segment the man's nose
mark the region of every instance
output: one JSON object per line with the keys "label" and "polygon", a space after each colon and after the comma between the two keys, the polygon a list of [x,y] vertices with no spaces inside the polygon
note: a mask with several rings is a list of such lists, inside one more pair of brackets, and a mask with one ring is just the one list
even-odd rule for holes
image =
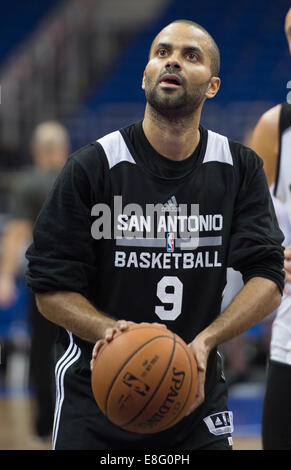
{"label": "man's nose", "polygon": [[181,67],[180,62],[178,58],[174,56],[170,56],[168,60],[166,66],[168,68],[172,68],[176,70],[181,70]]}

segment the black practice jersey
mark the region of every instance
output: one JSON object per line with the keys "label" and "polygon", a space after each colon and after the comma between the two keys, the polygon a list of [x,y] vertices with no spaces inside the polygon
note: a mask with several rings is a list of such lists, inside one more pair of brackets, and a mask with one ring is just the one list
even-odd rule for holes
{"label": "black practice jersey", "polygon": [[[36,292],[69,290],[81,293],[103,312],[116,318],[140,322],[160,322],[189,342],[219,315],[228,265],[240,271],[245,282],[256,276],[272,279],[282,291],[284,285],[282,235],[278,227],[261,160],[251,149],[200,126],[200,144],[194,153],[183,161],[173,161],[162,156],[153,149],[143,133],[142,123],[138,122],[104,137],[84,147],[72,154],[56,182],[35,224],[32,243],[27,252],[29,263],[26,282]],[[215,379],[217,354],[213,351],[208,364],[207,390]],[[89,367],[92,345],[74,337]]]}

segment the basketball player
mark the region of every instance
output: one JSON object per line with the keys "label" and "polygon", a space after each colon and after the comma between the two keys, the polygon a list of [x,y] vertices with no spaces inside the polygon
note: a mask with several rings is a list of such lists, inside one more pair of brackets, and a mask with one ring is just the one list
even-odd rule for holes
{"label": "basketball player", "polygon": [[[62,172],[41,213],[34,228],[34,241],[27,251],[29,263],[27,282],[36,294],[39,308],[43,315],[61,327],[57,347],[56,381],[58,390],[52,447],[59,449],[232,449],[232,414],[227,408],[227,391],[217,345],[244,331],[274,310],[280,303],[284,285],[282,235],[276,220],[261,160],[253,151],[199,125],[204,100],[213,98],[219,90],[219,51],[214,40],[204,28],[190,21],[178,20],[165,27],[156,37],[151,46],[142,82],[147,101],[143,120],[111,133],[75,152]],[[187,341],[197,361],[199,369],[199,390],[185,418],[169,430],[149,435],[127,432],[109,422],[95,404],[90,387],[90,361],[94,362],[102,342],[114,340],[115,331],[124,331],[131,322],[160,322]],[[245,286],[226,310],[219,316],[227,264],[242,272]]]}
{"label": "basketball player", "polygon": [[[4,228],[4,235],[1,241],[0,282],[0,305],[7,308],[14,302],[17,295],[16,281],[23,273],[23,254],[31,242],[33,225],[38,215],[52,185],[67,159],[69,151],[69,140],[67,131],[59,122],[51,121],[39,123],[34,130],[30,144],[33,166],[21,172],[14,182],[10,192],[9,219]],[[31,334],[30,363],[30,373],[35,394],[33,427],[35,435],[34,440],[41,443],[51,438],[53,423],[55,396],[53,374],[53,347],[57,330],[56,325],[48,321],[38,312],[33,295],[29,299],[29,308],[28,317]]]}
{"label": "basketball player", "polygon": [[[291,105],[287,103],[282,103],[265,112],[257,123],[253,136],[252,147],[264,161],[265,170],[270,189],[274,199],[274,204],[279,224],[285,236],[285,265],[287,283],[282,301],[276,313],[272,328],[272,333],[266,390],[263,409],[262,432],[263,449],[268,450],[291,450],[291,411],[290,407],[291,373],[291,310],[290,279],[290,250],[287,246],[291,244],[291,180]],[[291,54],[291,8],[285,17],[285,31]]]}

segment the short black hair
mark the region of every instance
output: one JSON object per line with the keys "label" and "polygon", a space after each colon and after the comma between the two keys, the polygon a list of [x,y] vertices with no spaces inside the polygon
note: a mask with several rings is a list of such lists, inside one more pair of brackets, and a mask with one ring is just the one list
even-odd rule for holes
{"label": "short black hair", "polygon": [[[217,44],[213,37],[211,35],[204,27],[197,23],[191,20],[185,19],[179,19],[172,21],[168,26],[171,24],[178,23],[185,23],[195,27],[199,29],[205,33],[209,39],[210,45],[211,66],[211,70],[212,76],[218,76],[220,69],[220,52]],[[150,51],[151,53],[152,45],[153,43],[155,39],[154,39],[151,44]]]}

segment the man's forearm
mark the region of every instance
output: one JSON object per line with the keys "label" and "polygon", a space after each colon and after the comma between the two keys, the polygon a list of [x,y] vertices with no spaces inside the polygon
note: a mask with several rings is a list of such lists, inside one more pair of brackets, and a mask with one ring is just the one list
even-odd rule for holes
{"label": "man's forearm", "polygon": [[95,309],[93,305],[82,295],[76,292],[60,291],[46,293],[36,294],[36,300],[39,311],[50,321],[70,331],[77,336],[84,340],[94,343],[103,337],[106,329],[115,326],[116,320]]}
{"label": "man's forearm", "polygon": [[219,317],[206,328],[197,335],[189,345],[198,364],[199,383],[197,396],[189,411],[189,414],[204,401],[205,392],[204,390],[207,362],[210,351],[215,347],[231,339],[245,331],[271,313],[279,306],[281,299],[281,294],[277,285],[272,281],[268,279],[256,277],[247,282],[231,303]]}
{"label": "man's forearm", "polygon": [[220,315],[217,319],[199,334],[203,337],[205,343],[210,350],[216,346],[227,341],[244,332],[270,314],[280,305],[281,299],[281,294],[277,285],[272,281],[265,278],[255,277],[248,281],[226,309]]}

